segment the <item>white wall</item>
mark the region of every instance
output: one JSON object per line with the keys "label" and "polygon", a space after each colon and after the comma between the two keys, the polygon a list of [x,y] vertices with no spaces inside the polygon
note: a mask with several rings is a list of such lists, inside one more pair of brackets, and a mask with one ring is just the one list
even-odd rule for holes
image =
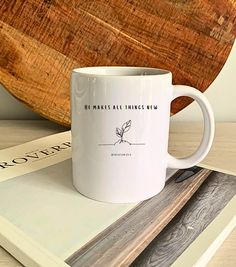
{"label": "white wall", "polygon": [[[205,93],[211,104],[215,115],[216,121],[236,121],[236,41],[226,63],[222,70],[216,79]],[[0,84],[0,119],[38,119],[41,117],[31,111],[21,103],[13,98]],[[176,115],[172,117],[172,120],[184,121],[201,120],[201,113],[199,108],[196,103],[192,103],[191,105]]]}

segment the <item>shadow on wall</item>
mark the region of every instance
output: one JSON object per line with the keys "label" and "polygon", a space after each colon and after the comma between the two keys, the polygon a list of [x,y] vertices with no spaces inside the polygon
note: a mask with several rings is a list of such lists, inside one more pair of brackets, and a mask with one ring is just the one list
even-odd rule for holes
{"label": "shadow on wall", "polygon": [[[210,86],[208,90],[204,94],[208,99],[212,107],[216,121],[221,122],[225,121],[232,122],[236,122],[236,109],[235,105],[236,93],[236,40],[228,58],[224,66],[219,74]],[[172,117],[172,120],[177,121],[201,121],[202,117],[201,112],[199,106],[195,103],[193,103],[185,109],[180,112]]]}
{"label": "shadow on wall", "polygon": [[6,91],[6,90],[1,84],[0,86],[0,119],[42,119],[42,117],[32,111],[22,103],[16,99]]}

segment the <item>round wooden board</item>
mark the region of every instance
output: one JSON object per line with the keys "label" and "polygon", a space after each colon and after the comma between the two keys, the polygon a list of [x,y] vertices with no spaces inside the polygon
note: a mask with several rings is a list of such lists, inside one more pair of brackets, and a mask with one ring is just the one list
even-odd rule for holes
{"label": "round wooden board", "polygon": [[[30,107],[36,112],[52,120],[64,125],[70,126],[70,106],[69,83],[71,70],[76,67],[100,65],[116,65],[149,66],[163,68],[171,70],[174,76],[174,83],[190,85],[204,92],[218,74],[227,59],[236,35],[236,0],[196,0],[192,1],[182,0],[114,0],[110,1],[104,0],[91,1],[79,0],[75,1],[57,0],[9,0],[2,3],[0,9],[0,82],[16,97]],[[182,97],[172,103],[172,114],[176,113],[191,103],[190,99]]]}

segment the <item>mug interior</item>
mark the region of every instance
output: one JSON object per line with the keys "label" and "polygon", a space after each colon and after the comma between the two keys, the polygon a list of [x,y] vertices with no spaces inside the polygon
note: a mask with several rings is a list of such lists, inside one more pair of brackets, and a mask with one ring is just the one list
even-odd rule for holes
{"label": "mug interior", "polygon": [[75,69],[72,71],[74,72],[91,76],[91,75],[98,76],[147,76],[160,75],[169,74],[170,72],[166,70],[154,68],[142,67],[121,67],[112,66],[108,67],[87,67]]}

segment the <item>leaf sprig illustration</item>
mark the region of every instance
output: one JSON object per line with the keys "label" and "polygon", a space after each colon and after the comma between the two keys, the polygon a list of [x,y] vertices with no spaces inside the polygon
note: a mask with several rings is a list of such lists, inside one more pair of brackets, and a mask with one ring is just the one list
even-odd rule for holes
{"label": "leaf sprig illustration", "polygon": [[113,143],[105,144],[100,144],[98,145],[105,146],[111,146],[115,145],[114,146],[118,144],[119,146],[119,144],[123,144],[125,143],[129,145],[145,145],[145,143],[132,143],[127,140],[126,140],[123,138],[125,133],[129,131],[131,127],[131,120],[128,120],[128,121],[124,123],[121,127],[122,128],[118,128],[118,126],[115,131],[116,135],[119,139]]}
{"label": "leaf sprig illustration", "polygon": [[126,122],[122,125],[122,129],[124,133],[125,132],[129,131],[129,130],[131,127],[131,120],[130,120]]}
{"label": "leaf sprig illustration", "polygon": [[120,139],[123,135],[123,133],[121,129],[117,128],[116,129],[116,134]]}
{"label": "leaf sprig illustration", "polygon": [[124,133],[129,131],[131,127],[131,120],[130,120],[126,122],[122,125],[121,129],[117,127],[116,130],[116,134],[120,139],[118,141],[119,143],[126,142],[128,141],[123,140]]}

